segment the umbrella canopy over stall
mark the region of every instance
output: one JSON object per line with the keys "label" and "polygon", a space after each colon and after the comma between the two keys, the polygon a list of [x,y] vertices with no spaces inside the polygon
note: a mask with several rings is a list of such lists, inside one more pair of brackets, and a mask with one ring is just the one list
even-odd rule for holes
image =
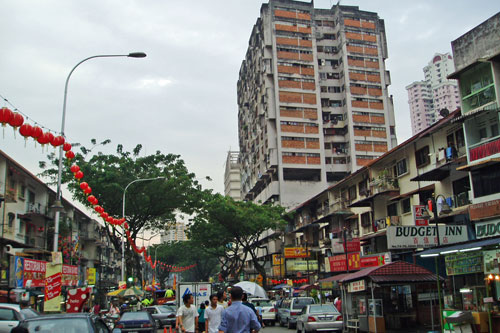
{"label": "umbrella canopy over stall", "polygon": [[244,292],[253,296],[265,298],[267,298],[267,296],[266,292],[262,287],[257,284],[253,282],[247,281],[243,281],[236,284],[234,285],[242,288]]}
{"label": "umbrella canopy over stall", "polygon": [[277,290],[285,288],[289,288],[291,287],[287,284],[280,284],[278,285],[277,285],[272,288],[273,290]]}
{"label": "umbrella canopy over stall", "polygon": [[144,294],[144,292],[138,288],[134,286],[133,287],[125,289],[119,289],[108,293],[107,296],[125,296],[123,297],[130,296],[143,296]]}

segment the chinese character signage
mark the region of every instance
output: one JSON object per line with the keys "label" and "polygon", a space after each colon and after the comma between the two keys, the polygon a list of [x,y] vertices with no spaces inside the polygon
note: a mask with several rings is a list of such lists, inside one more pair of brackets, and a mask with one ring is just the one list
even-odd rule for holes
{"label": "chinese character signage", "polygon": [[425,205],[414,205],[413,208],[413,215],[416,227],[417,226],[428,226],[429,224],[429,220],[421,218],[423,217],[426,210]]}
{"label": "chinese character signage", "polygon": [[60,256],[58,255],[53,255],[53,262],[46,263],[46,277],[44,283],[45,287],[44,294],[44,312],[60,312],[61,304],[62,275],[62,265],[59,260]]}
{"label": "chinese character signage", "polygon": [[[437,246],[438,242],[437,235],[437,231],[435,226],[391,226],[387,228],[388,249],[409,248],[428,248]],[[454,244],[455,243],[464,242],[468,240],[467,229],[465,225],[452,225],[448,226],[440,225],[439,229],[440,245]]]}
{"label": "chinese character signage", "polygon": [[347,255],[339,255],[328,257],[329,264],[330,268],[330,272],[342,272],[347,271],[346,260],[348,263],[349,269],[350,271],[355,270],[360,270],[360,253],[352,253]]}
{"label": "chinese character signage", "polygon": [[478,252],[470,252],[450,254],[445,256],[445,262],[446,272],[448,276],[467,274],[475,273],[483,271],[483,259],[482,254],[479,250]]}
{"label": "chinese character signage", "polygon": [[[349,253],[356,252],[360,252],[360,240],[361,239],[357,238],[351,241],[347,241],[347,252]],[[345,248],[344,243],[343,241],[339,239],[338,242],[333,242],[332,251],[334,253],[345,253]]]}
{"label": "chinese character signage", "polygon": [[377,267],[391,262],[391,256],[389,252],[387,253],[378,255],[362,257],[360,259],[360,268]]}
{"label": "chinese character signage", "polygon": [[286,262],[286,266],[287,272],[296,271],[306,272],[311,271],[317,271],[318,269],[318,262],[315,260],[287,260]]}
{"label": "chinese character signage", "polygon": [[292,248],[285,248],[284,251],[285,258],[304,258],[309,257],[309,254],[307,250],[306,252],[306,249],[302,247],[294,247]]}
{"label": "chinese character signage", "polygon": [[96,283],[96,268],[87,268],[87,284],[90,285],[95,285]]}
{"label": "chinese character signage", "polygon": [[42,261],[19,257],[15,256],[15,266],[14,270],[15,278],[15,284],[17,288],[22,288],[26,287],[27,282],[31,281],[30,288],[39,287],[44,287],[45,285],[44,279],[45,279],[46,266],[46,262]]}
{"label": "chinese character signage", "polygon": [[500,199],[496,199],[498,200],[494,200],[476,204],[471,205],[469,208],[470,220],[478,220],[486,218],[500,215]]}
{"label": "chinese character signage", "polygon": [[350,282],[348,285],[348,292],[355,292],[364,291],[366,288],[365,282],[364,280],[360,280],[358,281]]}
{"label": "chinese character signage", "polygon": [[496,274],[494,275],[500,274],[500,264],[499,266],[500,258],[500,251],[496,250],[492,250],[488,251],[483,251],[484,261],[484,273],[485,275],[492,274]]}
{"label": "chinese character signage", "polygon": [[78,282],[78,266],[68,265],[64,265],[63,263],[62,268],[62,285],[65,286],[77,286]]}

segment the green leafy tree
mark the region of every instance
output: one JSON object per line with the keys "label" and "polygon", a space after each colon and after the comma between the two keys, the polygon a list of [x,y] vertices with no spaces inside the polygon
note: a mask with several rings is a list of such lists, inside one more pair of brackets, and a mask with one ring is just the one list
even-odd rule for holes
{"label": "green leafy tree", "polygon": [[[90,149],[79,145],[80,151],[72,162],[79,166],[84,175],[83,181],[87,182],[92,190],[92,194],[98,198],[99,204],[112,216],[117,218],[122,216],[122,200],[125,187],[133,181],[139,179],[165,177],[159,180],[136,182],[127,189],[125,215],[132,238],[136,239],[139,232],[143,230],[164,230],[166,225],[175,222],[177,213],[192,214],[201,208],[204,196],[210,191],[204,191],[196,179],[194,173],[190,173],[179,155],[169,154],[163,154],[159,151],[151,155],[141,156],[142,145],[137,145],[131,152],[125,151],[122,145],[118,145],[115,154],[93,153],[97,146],[109,144],[109,139],[98,144],[94,138]],[[65,166],[63,173],[62,181],[67,184],[75,199],[90,207],[86,196],[80,188],[69,168]],[[40,166],[46,169],[41,175],[49,178],[55,183],[57,179],[57,169],[58,159],[54,153],[48,156],[49,164],[40,161]],[[116,228],[109,226],[106,229],[116,250],[121,251],[120,237],[116,237],[121,231],[120,227]],[[135,262],[136,274],[141,271],[139,256],[134,253],[127,241],[126,258],[128,263]],[[127,265],[127,275],[132,274],[130,270],[132,265]]]}
{"label": "green leafy tree", "polygon": [[265,248],[259,244],[259,240],[264,231],[271,229],[275,230],[284,228],[287,222],[284,218],[285,209],[277,205],[258,205],[251,202],[236,201],[229,197],[216,194],[206,201],[204,207],[193,219],[193,223],[188,230],[188,235],[191,240],[201,245],[207,251],[212,251],[225,254],[219,258],[229,260],[228,268],[236,268],[236,272],[240,272],[244,262],[247,258],[252,261],[254,267],[263,277],[264,288],[267,278],[265,269],[258,259],[257,252],[259,248]]}

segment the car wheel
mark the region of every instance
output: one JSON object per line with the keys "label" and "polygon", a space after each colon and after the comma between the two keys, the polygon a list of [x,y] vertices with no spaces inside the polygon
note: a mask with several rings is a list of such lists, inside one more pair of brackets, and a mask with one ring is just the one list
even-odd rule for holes
{"label": "car wheel", "polygon": [[280,327],[284,327],[284,323],[281,317],[279,319],[279,323]]}
{"label": "car wheel", "polygon": [[288,329],[292,329],[293,327],[293,325],[289,319],[287,322],[287,327]]}
{"label": "car wheel", "polygon": [[272,326],[275,326],[276,322],[276,320],[275,322],[274,320],[270,322],[271,327]]}

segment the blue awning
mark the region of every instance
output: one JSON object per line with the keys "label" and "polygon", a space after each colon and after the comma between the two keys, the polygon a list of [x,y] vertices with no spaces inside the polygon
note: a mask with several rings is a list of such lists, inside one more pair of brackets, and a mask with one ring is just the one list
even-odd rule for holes
{"label": "blue awning", "polygon": [[[428,256],[458,252],[465,252],[472,249],[492,245],[500,245],[500,237],[496,237],[498,238],[493,238],[481,240],[476,240],[471,242],[465,243],[455,244],[450,246],[444,247],[434,248],[422,251],[416,255],[423,256]],[[442,253],[446,251],[448,253]]]}

